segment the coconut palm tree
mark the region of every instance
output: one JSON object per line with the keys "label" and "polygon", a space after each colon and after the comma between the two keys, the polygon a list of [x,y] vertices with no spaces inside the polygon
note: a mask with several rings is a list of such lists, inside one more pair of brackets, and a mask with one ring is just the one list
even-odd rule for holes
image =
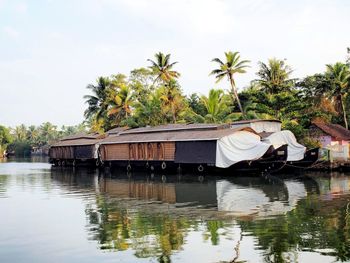
{"label": "coconut palm tree", "polygon": [[350,71],[346,64],[338,62],[333,65],[329,64],[325,66],[327,67],[326,74],[330,80],[330,90],[328,91],[329,95],[333,98],[336,108],[341,110],[343,115],[343,119],[346,129],[348,129],[347,113],[345,107],[345,100],[349,92],[350,88]]}
{"label": "coconut palm tree", "polygon": [[224,62],[218,58],[215,58],[211,61],[218,63],[220,67],[211,71],[210,75],[215,75],[216,79],[217,79],[216,83],[220,82],[226,76],[229,81],[231,86],[232,92],[238,104],[238,105],[243,117],[245,118],[245,114],[239,98],[235,82],[234,75],[238,73],[246,73],[246,69],[248,66],[249,60],[240,60],[240,57],[239,52],[234,52],[228,51],[230,52],[225,52],[225,62]]}
{"label": "coconut palm tree", "polygon": [[57,139],[58,137],[58,135],[57,126],[54,125],[49,122],[45,122],[39,127],[40,131],[40,140],[42,145],[44,145],[48,143]]}
{"label": "coconut palm tree", "polygon": [[20,124],[22,125],[16,126],[13,130],[13,134],[16,141],[20,141],[21,142],[25,141],[27,138],[27,128],[24,124]]}
{"label": "coconut palm tree", "polygon": [[155,54],[155,60],[148,59],[147,61],[151,62],[151,66],[149,66],[153,73],[156,77],[154,81],[155,82],[162,80],[166,86],[170,81],[179,77],[181,75],[176,71],[172,70],[173,67],[177,62],[170,63],[170,54],[165,55],[161,52],[159,52]]}
{"label": "coconut palm tree", "polygon": [[205,107],[206,111],[206,115],[204,116],[205,122],[210,123],[217,123],[224,122],[229,112],[229,97],[225,94],[223,90],[219,89],[211,89],[209,92],[209,96],[207,97],[203,95],[202,97],[201,95],[201,101]]}
{"label": "coconut palm tree", "polygon": [[271,94],[275,94],[282,91],[289,91],[293,84],[293,80],[289,78],[293,71],[290,66],[287,65],[284,60],[279,60],[275,58],[271,58],[273,59],[269,59],[267,64],[263,63],[264,62],[259,62],[260,70],[255,74],[260,78],[253,81],[258,84],[263,91]]}
{"label": "coconut palm tree", "polygon": [[104,77],[100,77],[97,79],[97,83],[96,85],[90,84],[86,88],[92,91],[92,95],[85,95],[83,98],[87,100],[84,102],[88,104],[88,108],[85,110],[84,114],[87,119],[96,115],[96,119],[101,119],[105,117],[107,113],[108,107],[109,94],[108,90],[109,88],[110,82],[109,78]]}
{"label": "coconut palm tree", "polygon": [[108,116],[115,116],[116,124],[118,124],[123,120],[127,118],[131,115],[132,111],[132,106],[134,102],[133,100],[134,94],[130,88],[126,85],[122,85],[118,90],[116,94],[113,98],[109,103]]}
{"label": "coconut palm tree", "polygon": [[28,127],[27,132],[27,137],[28,139],[31,143],[32,144],[36,146],[38,145],[39,141],[40,131],[36,126],[32,125]]}
{"label": "coconut palm tree", "polygon": [[166,115],[169,111],[171,114],[173,123],[176,123],[180,112],[184,110],[186,106],[185,104],[186,104],[184,96],[182,96],[181,91],[174,80],[171,80],[168,84],[167,86],[161,88],[161,96],[160,98],[162,102],[162,109]]}

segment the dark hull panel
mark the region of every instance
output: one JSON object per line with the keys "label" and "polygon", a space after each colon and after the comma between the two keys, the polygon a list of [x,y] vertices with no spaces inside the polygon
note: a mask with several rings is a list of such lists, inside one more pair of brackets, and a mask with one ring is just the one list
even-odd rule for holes
{"label": "dark hull panel", "polygon": [[74,151],[75,159],[94,159],[94,155],[95,147],[94,145],[91,145],[87,146],[76,146]]}
{"label": "dark hull panel", "polygon": [[216,160],[216,141],[186,141],[184,142],[176,142],[175,159],[175,163],[186,164],[201,164],[214,165]]}

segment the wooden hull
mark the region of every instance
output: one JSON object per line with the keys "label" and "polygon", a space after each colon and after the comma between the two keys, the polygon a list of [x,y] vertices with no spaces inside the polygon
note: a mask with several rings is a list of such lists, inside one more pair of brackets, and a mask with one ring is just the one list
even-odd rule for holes
{"label": "wooden hull", "polygon": [[291,171],[308,169],[312,168],[317,162],[319,157],[319,148],[315,148],[313,149],[307,150],[303,159],[299,161],[288,161],[286,165],[283,169],[283,171]]}
{"label": "wooden hull", "polygon": [[240,174],[249,172],[255,174],[268,173],[277,171],[285,165],[287,156],[287,145],[283,145],[277,149],[272,149],[269,151],[260,159],[252,161],[242,161],[228,168],[218,168],[211,163],[179,163],[174,161],[158,160],[136,161],[122,160],[106,161],[103,163],[105,167],[124,169],[131,171],[147,170],[151,172],[188,172],[201,174],[206,173],[210,173],[230,175]]}

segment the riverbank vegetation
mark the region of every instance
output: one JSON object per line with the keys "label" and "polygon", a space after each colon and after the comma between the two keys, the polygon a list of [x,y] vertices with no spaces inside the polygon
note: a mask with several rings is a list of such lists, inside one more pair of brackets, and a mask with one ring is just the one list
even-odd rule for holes
{"label": "riverbank vegetation", "polygon": [[0,157],[4,157],[4,153],[5,149],[8,153],[18,156],[29,156],[32,152],[40,154],[47,146],[61,138],[69,135],[82,132],[86,132],[86,126],[82,124],[75,126],[63,126],[59,129],[56,125],[51,124],[50,122],[46,122],[39,126],[33,126],[35,125],[27,126],[22,124],[13,128],[8,128],[0,125]]}
{"label": "riverbank vegetation", "polygon": [[145,67],[132,70],[129,75],[119,74],[108,76],[99,76],[95,83],[87,85],[88,93],[84,97],[87,107],[84,113],[85,119],[83,125],[63,127],[59,130],[55,125],[48,122],[38,127],[21,125],[11,129],[0,126],[0,154],[6,148],[10,151],[24,153],[51,143],[63,136],[86,131],[102,133],[112,128],[120,126],[137,127],[179,123],[228,123],[234,121],[246,119],[277,119],[282,121],[282,128],[291,130],[304,144],[312,143],[307,137],[307,130],[312,121],[316,120],[340,124],[348,128],[350,112],[350,59],[325,65],[324,71],[298,79],[292,77],[294,67],[288,64],[286,60],[275,58],[259,62],[256,77],[245,87],[237,87],[236,79],[249,70],[252,65],[250,61],[242,58],[239,52],[224,52],[222,57],[212,58],[213,68],[207,73],[213,77],[213,87],[215,82],[219,85],[226,80],[230,87],[229,91],[219,87],[211,89],[206,95],[198,92],[185,95],[180,84],[181,73],[176,70],[177,61],[172,61],[171,54],[156,53],[153,58],[145,62]]}

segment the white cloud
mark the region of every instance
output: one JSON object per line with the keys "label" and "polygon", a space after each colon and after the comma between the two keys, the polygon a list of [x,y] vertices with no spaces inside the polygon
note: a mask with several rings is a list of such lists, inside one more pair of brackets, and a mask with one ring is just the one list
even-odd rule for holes
{"label": "white cloud", "polygon": [[7,35],[12,38],[17,38],[21,35],[20,34],[17,30],[10,26],[4,26],[3,28],[3,32]]}

